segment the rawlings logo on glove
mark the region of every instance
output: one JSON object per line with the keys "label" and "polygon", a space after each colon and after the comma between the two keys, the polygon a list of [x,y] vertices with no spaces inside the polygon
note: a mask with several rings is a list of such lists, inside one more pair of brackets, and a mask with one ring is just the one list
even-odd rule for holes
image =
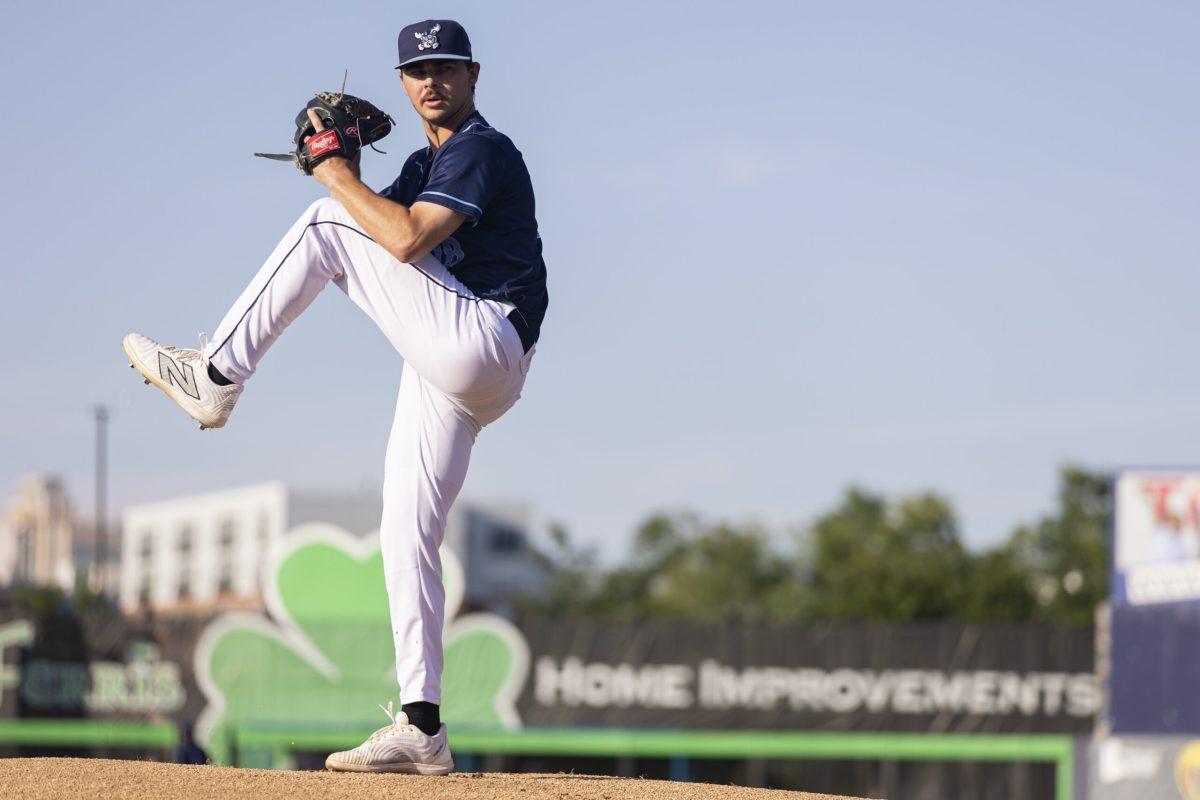
{"label": "rawlings logo on glove", "polygon": [[336,129],[329,129],[308,139],[306,146],[309,157],[314,161],[321,156],[331,153],[340,152],[342,148]]}
{"label": "rawlings logo on glove", "polygon": [[[295,120],[296,130],[293,140],[294,150],[289,154],[254,153],[256,156],[277,160],[292,161],[303,174],[311,175],[314,167],[322,161],[335,155],[351,159],[364,147],[370,145],[374,150],[374,143],[390,133],[393,123],[392,118],[369,102],[345,93],[320,92],[299,112]],[[309,109],[314,110],[326,129],[318,133],[308,114]]]}

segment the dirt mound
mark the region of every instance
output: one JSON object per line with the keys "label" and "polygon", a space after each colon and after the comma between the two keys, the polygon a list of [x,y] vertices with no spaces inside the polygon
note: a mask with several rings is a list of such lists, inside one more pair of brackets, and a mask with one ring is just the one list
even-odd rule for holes
{"label": "dirt mound", "polygon": [[706,784],[560,774],[457,773],[446,777],[425,777],[401,775],[367,775],[321,772],[290,772],[93,759],[36,758],[28,759],[0,759],[0,781],[5,799],[94,797],[139,799],[180,798],[196,799],[242,797],[254,800],[296,800],[371,800],[379,798],[446,800],[607,800],[832,800],[834,796]]}

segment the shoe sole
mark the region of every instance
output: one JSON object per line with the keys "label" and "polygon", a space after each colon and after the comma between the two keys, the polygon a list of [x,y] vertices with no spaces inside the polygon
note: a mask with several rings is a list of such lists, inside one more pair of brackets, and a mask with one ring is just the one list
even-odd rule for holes
{"label": "shoe sole", "polygon": [[393,773],[414,774],[432,776],[446,775],[453,771],[453,762],[449,765],[422,764],[407,762],[392,764],[367,765],[341,764],[327,760],[325,766],[328,771],[367,773]]}
{"label": "shoe sole", "polygon": [[224,426],[225,421],[211,421],[213,417],[188,406],[194,406],[189,397],[186,401],[179,397],[156,373],[145,366],[130,346],[127,335],[122,342],[123,348],[132,366],[141,374],[144,379],[161,390],[193,419],[200,423],[201,429],[220,428]]}

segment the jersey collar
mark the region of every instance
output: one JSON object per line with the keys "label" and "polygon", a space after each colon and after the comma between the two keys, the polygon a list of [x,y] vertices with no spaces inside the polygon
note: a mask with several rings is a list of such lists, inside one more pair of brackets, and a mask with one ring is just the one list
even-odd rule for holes
{"label": "jersey collar", "polygon": [[460,127],[450,138],[477,128],[490,129],[490,126],[479,111],[475,110],[463,123]]}
{"label": "jersey collar", "polygon": [[435,151],[431,144],[426,146],[426,152],[427,158],[431,155],[442,150],[452,141],[458,136],[471,130],[486,129],[491,128],[479,111],[475,110],[472,114],[467,117],[456,131],[444,142]]}

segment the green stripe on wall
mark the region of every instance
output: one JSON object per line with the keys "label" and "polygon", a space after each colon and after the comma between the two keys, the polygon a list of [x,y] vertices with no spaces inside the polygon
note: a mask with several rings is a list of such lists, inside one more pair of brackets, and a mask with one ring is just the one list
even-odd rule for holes
{"label": "green stripe on wall", "polygon": [[166,748],[174,747],[179,739],[176,725],[164,723],[140,723],[124,721],[103,721],[84,719],[9,719],[0,721],[0,744],[44,746],[91,747]]}
{"label": "green stripe on wall", "polygon": [[[1043,735],[817,733],[746,731],[652,731],[568,729],[530,729],[515,731],[455,731],[452,742],[455,752],[521,755],[678,757],[702,758],[849,759],[979,761],[1039,761],[1056,763],[1056,800],[1074,800],[1074,744],[1071,736]],[[178,743],[175,725],[114,721],[21,719],[0,721],[0,744],[95,747],[168,748]],[[235,735],[239,748],[338,749],[355,746],[366,736],[366,731],[288,730],[257,726],[239,727]]]}
{"label": "green stripe on wall", "polygon": [[[510,732],[455,730],[451,741],[454,752],[523,755],[724,758],[928,760],[963,761],[1023,761],[1050,762],[1056,764],[1056,800],[1074,800],[1074,744],[1071,736],[1051,735],[808,733],[784,731],[659,731],[563,729],[528,729]],[[273,748],[333,750],[357,746],[368,731],[289,731],[260,727],[242,727],[235,734],[240,748]]]}

